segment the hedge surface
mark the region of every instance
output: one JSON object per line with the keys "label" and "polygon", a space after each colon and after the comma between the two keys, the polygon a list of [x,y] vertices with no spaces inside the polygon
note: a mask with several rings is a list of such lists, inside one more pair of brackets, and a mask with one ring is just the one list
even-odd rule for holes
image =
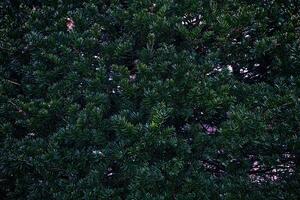
{"label": "hedge surface", "polygon": [[128,199],[147,200],[174,199],[178,200],[203,199],[300,199],[300,24],[300,2],[296,0],[201,0],[81,0],[2,0],[0,4],[0,94],[0,199],[110,199],[117,200]]}

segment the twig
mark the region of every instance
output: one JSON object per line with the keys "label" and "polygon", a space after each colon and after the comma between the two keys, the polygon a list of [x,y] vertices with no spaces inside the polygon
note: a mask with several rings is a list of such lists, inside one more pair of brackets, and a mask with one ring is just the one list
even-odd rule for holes
{"label": "twig", "polygon": [[22,115],[26,115],[28,114],[24,111],[16,104],[10,100],[7,101],[17,108],[18,112],[24,114]]}
{"label": "twig", "polygon": [[17,82],[7,79],[4,79],[10,83],[14,84],[15,85],[21,86],[21,84]]}

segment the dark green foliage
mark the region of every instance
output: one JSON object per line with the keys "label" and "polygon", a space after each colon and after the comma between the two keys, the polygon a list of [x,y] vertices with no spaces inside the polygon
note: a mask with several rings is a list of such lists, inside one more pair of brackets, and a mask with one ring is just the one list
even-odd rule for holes
{"label": "dark green foliage", "polygon": [[180,200],[199,199],[299,199],[300,195],[300,38],[300,3],[296,0],[231,0],[225,1],[199,0],[115,0],[111,1],[89,0],[82,1],[68,0],[21,1],[3,0],[0,4],[0,94],[0,199],[154,199],[176,199]]}

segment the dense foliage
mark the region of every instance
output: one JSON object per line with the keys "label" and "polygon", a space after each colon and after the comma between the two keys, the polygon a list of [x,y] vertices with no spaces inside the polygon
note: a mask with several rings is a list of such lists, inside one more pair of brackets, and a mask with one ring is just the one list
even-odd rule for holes
{"label": "dense foliage", "polygon": [[0,94],[0,199],[150,199],[176,199],[180,200],[201,199],[300,199],[300,189],[300,4],[299,0],[126,0],[1,0],[0,5]]}

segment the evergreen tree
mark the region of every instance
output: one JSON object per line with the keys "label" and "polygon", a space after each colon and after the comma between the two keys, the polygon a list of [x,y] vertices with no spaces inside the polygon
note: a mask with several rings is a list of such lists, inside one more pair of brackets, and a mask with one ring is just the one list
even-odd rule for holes
{"label": "evergreen tree", "polygon": [[300,3],[296,0],[227,0],[183,0],[84,0],[80,1],[70,0],[3,0],[0,4],[0,93],[0,198],[5,199],[174,199],[182,200],[201,199],[299,199],[300,195],[300,45]]}

